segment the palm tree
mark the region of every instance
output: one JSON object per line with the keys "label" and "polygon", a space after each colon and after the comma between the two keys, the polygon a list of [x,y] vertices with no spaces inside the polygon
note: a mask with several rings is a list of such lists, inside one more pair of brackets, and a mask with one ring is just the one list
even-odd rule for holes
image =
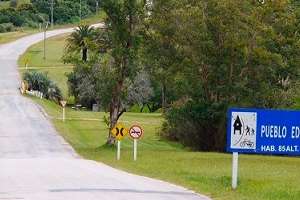
{"label": "palm tree", "polygon": [[88,25],[79,25],[77,29],[71,34],[67,40],[67,52],[72,53],[77,52],[77,53],[81,52],[82,54],[82,61],[86,62],[88,57],[88,52],[89,46],[88,44],[89,42],[92,38],[94,34],[94,28]]}

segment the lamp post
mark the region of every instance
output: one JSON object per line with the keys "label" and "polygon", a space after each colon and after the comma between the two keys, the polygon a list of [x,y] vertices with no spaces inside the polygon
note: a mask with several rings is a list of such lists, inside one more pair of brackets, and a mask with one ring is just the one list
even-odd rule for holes
{"label": "lamp post", "polygon": [[43,59],[46,60],[46,34],[48,27],[49,22],[46,22],[44,28],[44,54]]}
{"label": "lamp post", "polygon": [[51,0],[51,27],[53,30],[54,22],[54,0]]}
{"label": "lamp post", "polygon": [[82,18],[82,9],[81,0],[80,1],[80,7],[79,11],[80,17],[80,22]]}
{"label": "lamp post", "polygon": [[99,3],[98,0],[96,0],[96,14],[98,14],[99,7]]}

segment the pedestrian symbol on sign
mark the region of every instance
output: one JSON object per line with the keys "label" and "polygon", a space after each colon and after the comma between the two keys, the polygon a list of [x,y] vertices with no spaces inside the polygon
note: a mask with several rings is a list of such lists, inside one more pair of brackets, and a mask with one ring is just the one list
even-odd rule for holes
{"label": "pedestrian symbol on sign", "polygon": [[255,149],[256,147],[256,132],[257,120],[257,116],[256,112],[232,112],[231,118],[232,116],[231,135],[231,148],[234,149]]}

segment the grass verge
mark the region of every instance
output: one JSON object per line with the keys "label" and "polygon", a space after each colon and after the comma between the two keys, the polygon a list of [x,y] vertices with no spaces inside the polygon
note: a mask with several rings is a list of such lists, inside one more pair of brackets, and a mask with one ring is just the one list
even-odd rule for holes
{"label": "grass verge", "polygon": [[4,33],[0,33],[0,44],[3,44],[11,42],[16,40],[22,37],[24,37],[34,33],[36,33],[39,31],[32,29],[26,29],[22,30],[13,32]]}

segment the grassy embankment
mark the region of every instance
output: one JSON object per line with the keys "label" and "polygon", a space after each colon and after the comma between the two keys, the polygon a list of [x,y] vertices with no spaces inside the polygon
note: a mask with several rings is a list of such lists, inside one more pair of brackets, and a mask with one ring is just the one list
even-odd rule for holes
{"label": "grassy embankment", "polygon": [[[3,44],[8,43],[12,41],[14,41],[25,36],[31,35],[31,34],[39,32],[39,30],[38,29],[28,28],[21,28],[17,31],[5,33],[0,33],[0,44]],[[93,24],[101,22],[103,18],[104,13],[102,12],[99,13],[99,14],[91,16],[85,19],[83,19],[81,23]],[[56,25],[55,24],[54,29],[56,29],[71,27],[75,26],[78,24],[65,24],[61,25]],[[9,7],[9,1],[3,1],[5,2],[0,2],[0,9]],[[19,4],[25,3],[29,3],[31,1],[29,0],[22,0],[18,2],[20,3]]]}
{"label": "grassy embankment", "polygon": [[[31,34],[37,32],[37,30],[31,29],[25,28],[27,29],[21,29],[18,31],[6,33],[0,33],[0,44],[9,43],[7,42],[15,41],[15,40],[20,38]],[[10,5],[10,1],[1,1],[0,4],[0,9],[4,8],[8,8]],[[29,0],[20,0],[19,3],[19,4],[28,3],[31,1]]]}
{"label": "grassy embankment", "polygon": [[[239,187],[237,191],[231,191],[231,155],[219,153],[208,153],[192,152],[175,143],[169,142],[162,140],[158,137],[157,132],[162,123],[163,119],[160,114],[149,114],[127,113],[121,119],[125,125],[129,126],[135,123],[142,125],[145,130],[145,136],[139,143],[139,152],[138,161],[134,162],[132,158],[132,141],[126,137],[122,145],[122,156],[120,161],[116,161],[115,156],[115,149],[105,147],[104,145],[107,134],[107,129],[102,119],[105,113],[96,113],[84,111],[77,111],[67,108],[67,116],[68,120],[64,123],[60,120],[61,114],[61,108],[52,102],[33,98],[37,103],[43,106],[48,114],[52,117],[52,121],[57,129],[62,135],[76,150],[81,155],[85,158],[100,161],[120,169],[134,173],[164,180],[178,184],[210,196],[214,199],[227,200],[300,200],[300,158],[240,155],[239,170],[240,168]],[[49,58],[45,63],[42,59],[42,42],[30,48],[20,61],[21,66],[24,57],[30,57],[31,61],[30,66],[36,68],[36,70],[48,71],[51,78],[59,83],[66,95],[65,72],[71,70],[71,66],[63,66],[60,59],[64,43],[63,37],[56,37],[48,41],[48,50]]]}

